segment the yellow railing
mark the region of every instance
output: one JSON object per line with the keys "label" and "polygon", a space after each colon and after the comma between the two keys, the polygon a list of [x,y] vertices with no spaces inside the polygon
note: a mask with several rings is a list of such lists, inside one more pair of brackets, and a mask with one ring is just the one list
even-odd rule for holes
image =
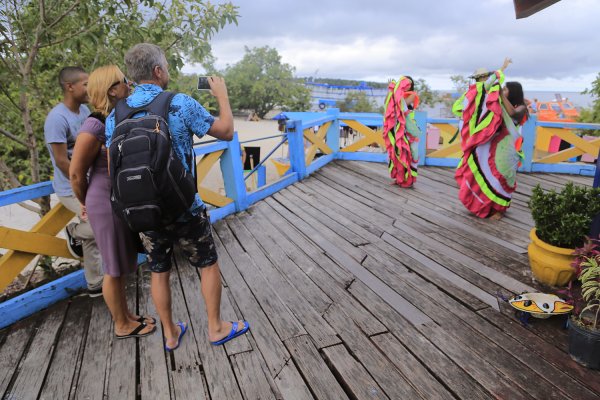
{"label": "yellow railing", "polygon": [[[32,227],[29,231],[25,231],[7,227],[0,227],[0,247],[9,251],[0,258],[0,293],[4,290],[23,270],[36,256],[41,255],[74,259],[67,248],[66,240],[56,237],[73,218],[74,214],[59,203],[55,206]],[[233,202],[231,198],[224,196],[202,185],[205,178],[212,167],[219,159],[225,150],[221,149],[203,155],[197,165],[197,174],[198,192],[205,203],[218,207],[222,207]],[[33,196],[30,200],[38,196]]]}
{"label": "yellow railing", "polygon": [[7,253],[0,258],[0,292],[4,290],[38,254],[44,255],[73,258],[67,248],[65,240],[55,237],[75,215],[64,207],[61,203],[53,207],[29,232],[0,226],[0,248],[9,249]]}

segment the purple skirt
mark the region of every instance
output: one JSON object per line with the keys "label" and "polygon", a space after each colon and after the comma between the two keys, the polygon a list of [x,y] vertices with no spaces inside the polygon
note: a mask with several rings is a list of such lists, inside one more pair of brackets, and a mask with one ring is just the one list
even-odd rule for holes
{"label": "purple skirt", "polygon": [[104,274],[114,277],[118,277],[134,272],[137,268],[137,256],[136,245],[139,238],[137,233],[132,232],[124,222],[114,214],[110,202],[111,183],[106,166],[106,150],[102,149],[90,174],[88,190],[86,196],[86,205],[88,216],[103,262]]}

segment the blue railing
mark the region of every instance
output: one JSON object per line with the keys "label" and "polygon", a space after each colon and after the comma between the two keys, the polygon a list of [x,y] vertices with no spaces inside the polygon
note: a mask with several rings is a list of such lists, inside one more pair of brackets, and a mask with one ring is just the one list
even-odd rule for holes
{"label": "blue railing", "polygon": [[[362,132],[364,145],[375,143],[382,147],[381,132],[373,129],[381,129],[383,122],[382,115],[355,113],[341,113],[335,109],[330,109],[325,113],[290,113],[295,119],[287,121],[285,133],[250,140],[252,141],[281,137],[279,145],[274,149],[249,172],[245,174],[241,163],[240,142],[236,133],[231,142],[211,141],[194,146],[195,155],[201,157],[217,152],[222,152],[219,159],[226,197],[231,200],[226,204],[212,209],[210,213],[211,223],[233,213],[243,211],[253,204],[305,178],[335,159],[376,162],[387,162],[386,152],[361,152],[349,145],[340,149],[340,127],[347,125]],[[525,160],[520,170],[527,172],[573,173],[587,175],[592,175],[598,170],[594,164],[574,162],[572,157],[585,152],[595,151],[600,145],[600,140],[589,145],[573,134],[572,130],[600,130],[600,124],[554,123],[537,121],[534,115],[523,127]],[[0,328],[12,323],[72,294],[74,290],[84,285],[81,270],[0,304]],[[258,173],[267,159],[287,140],[289,151],[289,171],[278,179],[254,190],[247,191],[245,181],[253,174]],[[49,181],[21,188],[0,192],[0,207],[53,194],[52,186]],[[574,146],[552,155],[536,155],[536,136],[540,128],[566,130],[557,133]],[[436,157],[436,152],[444,151],[445,147],[440,150],[428,151],[426,144],[428,138],[424,134],[419,143],[420,165],[455,167],[459,160],[455,157]],[[416,121],[422,132],[427,132],[427,124],[445,124],[458,125],[458,119],[427,118],[426,112],[416,112]],[[311,146],[307,151],[304,140],[311,142]],[[547,162],[554,159],[565,159],[559,162]],[[314,157],[317,151],[323,154],[319,157]],[[47,295],[47,291],[54,291],[52,296]]]}

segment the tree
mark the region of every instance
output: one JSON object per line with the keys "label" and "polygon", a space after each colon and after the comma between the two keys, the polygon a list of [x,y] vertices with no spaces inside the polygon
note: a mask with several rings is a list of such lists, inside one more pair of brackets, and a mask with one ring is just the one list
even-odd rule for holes
{"label": "tree", "polygon": [[377,105],[368,98],[367,94],[363,91],[351,91],[346,97],[343,101],[339,101],[335,104],[340,110],[342,112],[375,112],[379,111]]}
{"label": "tree", "polygon": [[420,102],[423,106],[424,105],[432,106],[441,101],[440,100],[438,94],[431,89],[424,79],[421,78],[414,81],[415,91],[418,93]]}
{"label": "tree", "polygon": [[470,83],[469,79],[461,75],[454,75],[450,77],[450,78],[453,83],[455,91],[460,94],[466,92],[469,87],[469,83]]}
{"label": "tree", "polygon": [[279,106],[283,111],[290,110],[303,111],[308,109],[310,105],[310,90],[293,78],[295,68],[288,64],[281,62],[281,58],[276,49],[267,46],[259,48],[245,49],[245,54],[241,61],[227,68],[224,72],[224,76],[227,83],[230,100],[233,110],[241,110],[245,109],[252,110],[261,118],[274,108]]}
{"label": "tree", "polygon": [[580,121],[585,122],[596,123],[600,123],[600,74],[599,72],[596,78],[592,83],[592,87],[590,89],[586,89],[582,94],[590,94],[594,99],[593,103],[591,108],[585,109],[581,111]]}
{"label": "tree", "polygon": [[194,62],[202,62],[210,53],[209,41],[213,34],[230,22],[237,23],[237,8],[229,2],[216,6],[207,1],[191,0],[174,0],[160,3],[153,0],[132,1],[106,0],[87,1],[75,0],[13,0],[3,2],[0,8],[0,112],[3,116],[0,125],[0,190],[47,179],[51,173],[47,152],[43,150],[43,122],[47,113],[60,99],[60,91],[57,81],[58,70],[67,65],[80,65],[89,70],[101,65],[120,62],[128,48],[139,42],[153,42],[165,49],[175,77],[185,59]]}

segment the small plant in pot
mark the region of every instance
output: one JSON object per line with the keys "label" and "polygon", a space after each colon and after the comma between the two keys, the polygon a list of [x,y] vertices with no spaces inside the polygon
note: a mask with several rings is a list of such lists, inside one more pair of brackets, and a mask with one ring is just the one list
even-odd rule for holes
{"label": "small plant in pot", "polygon": [[534,189],[528,204],[536,227],[530,231],[531,242],[528,248],[528,253],[533,274],[538,281],[553,286],[564,286],[574,278],[574,271],[571,266],[574,249],[582,246],[589,231],[592,219],[600,212],[600,189],[576,186],[570,181],[559,193],[553,190],[545,191],[538,184]]}
{"label": "small plant in pot", "polygon": [[589,241],[578,254],[573,266],[576,270],[580,287],[580,296],[574,295],[575,302],[577,303],[569,324],[569,352],[572,358],[579,363],[589,368],[600,369],[600,253],[596,242]]}

